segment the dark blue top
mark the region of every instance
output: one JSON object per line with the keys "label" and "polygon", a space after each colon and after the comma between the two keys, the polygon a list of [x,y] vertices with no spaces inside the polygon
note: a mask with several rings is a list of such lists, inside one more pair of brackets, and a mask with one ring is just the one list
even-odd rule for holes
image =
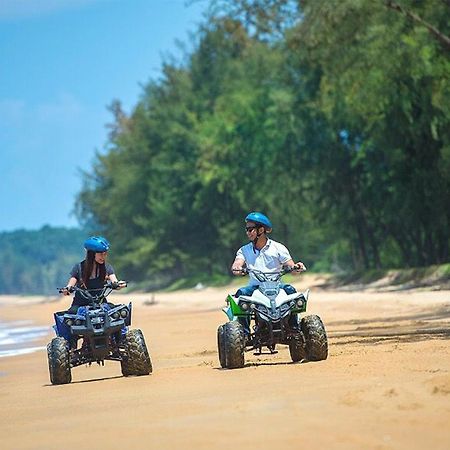
{"label": "dark blue top", "polygon": [[[86,288],[89,289],[100,289],[104,286],[105,280],[101,279],[100,276],[99,266],[97,263],[96,268],[97,266],[96,276],[89,279]],[[81,288],[82,282],[82,269],[84,265],[85,261],[79,263],[74,265],[69,275],[77,279],[76,285]],[[84,298],[76,291],[72,305],[83,306],[88,305],[88,300]],[[109,263],[105,263],[106,277],[114,273],[114,269]]]}

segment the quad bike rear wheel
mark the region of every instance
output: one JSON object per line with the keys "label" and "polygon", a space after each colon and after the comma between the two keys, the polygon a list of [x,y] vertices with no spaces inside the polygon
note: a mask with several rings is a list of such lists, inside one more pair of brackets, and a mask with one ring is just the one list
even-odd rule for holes
{"label": "quad bike rear wheel", "polygon": [[328,345],[326,332],[322,321],[318,315],[309,315],[301,319],[301,329],[305,338],[306,344],[306,358],[310,361],[318,361],[327,359],[328,353]]}
{"label": "quad bike rear wheel", "polygon": [[140,329],[134,329],[132,330],[128,330],[124,338],[124,344],[126,351],[126,357],[121,362],[121,368],[123,376],[136,376],[147,375],[152,372],[152,365],[149,353],[148,352],[143,334]]}
{"label": "quad bike rear wheel", "polygon": [[223,325],[223,332],[225,356],[225,367],[231,369],[243,367],[245,362],[244,354],[245,346],[245,334],[243,325],[237,321],[230,321]]}
{"label": "quad bike rear wheel", "polygon": [[70,383],[72,378],[71,375],[70,359],[69,352],[68,343],[63,337],[55,337],[47,346],[47,352],[49,369],[50,379],[51,383],[55,385]]}

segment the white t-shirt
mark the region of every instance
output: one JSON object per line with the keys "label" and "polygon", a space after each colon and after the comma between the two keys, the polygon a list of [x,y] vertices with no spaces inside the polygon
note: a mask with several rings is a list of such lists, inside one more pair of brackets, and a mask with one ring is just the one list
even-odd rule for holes
{"label": "white t-shirt", "polygon": [[[236,254],[236,259],[241,259],[245,261],[248,268],[250,269],[254,269],[266,272],[273,272],[280,271],[282,267],[287,261],[292,259],[288,249],[282,244],[268,238],[266,245],[260,250],[255,249],[252,242],[250,242],[239,249]],[[258,285],[260,282],[250,274],[249,285]]]}

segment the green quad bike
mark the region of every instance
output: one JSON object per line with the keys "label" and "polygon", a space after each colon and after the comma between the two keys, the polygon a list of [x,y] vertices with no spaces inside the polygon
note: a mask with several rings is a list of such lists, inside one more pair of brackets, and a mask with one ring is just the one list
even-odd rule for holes
{"label": "green quad bike", "polygon": [[217,331],[219,360],[222,368],[234,369],[243,367],[245,363],[244,352],[253,350],[255,355],[261,355],[263,347],[268,347],[270,354],[278,353],[275,349],[277,344],[288,345],[292,361],[297,362],[305,359],[311,361],[325,360],[328,355],[328,345],[326,332],[321,318],[316,315],[310,315],[303,317],[299,322],[299,314],[305,312],[309,293],[309,289],[302,293],[296,292],[288,295],[282,287],[281,280],[282,275],[292,271],[289,267],[277,272],[266,272],[244,269],[243,274],[251,273],[261,283],[251,296],[241,295],[237,298],[228,294],[227,301],[228,307],[222,308],[230,320],[226,323],[219,326]]}

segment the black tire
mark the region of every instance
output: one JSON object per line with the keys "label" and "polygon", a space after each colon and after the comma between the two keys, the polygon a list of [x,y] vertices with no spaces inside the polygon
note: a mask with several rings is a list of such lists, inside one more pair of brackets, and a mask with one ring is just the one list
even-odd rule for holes
{"label": "black tire", "polygon": [[245,362],[244,354],[245,346],[245,336],[244,327],[237,321],[231,321],[223,325],[225,357],[225,366],[230,369],[239,368],[243,367]]}
{"label": "black tire", "polygon": [[218,349],[219,361],[222,368],[226,368],[226,359],[225,344],[224,331],[224,327],[225,326],[221,325],[218,327],[217,334],[217,339]]}
{"label": "black tire", "polygon": [[124,338],[124,344],[126,351],[126,357],[121,362],[121,368],[123,376],[136,376],[147,375],[152,372],[152,364],[146,345],[144,337],[140,329],[135,329],[131,330],[128,330]]}
{"label": "black tire", "polygon": [[327,359],[328,353],[328,345],[326,332],[322,321],[318,315],[309,315],[301,319],[301,329],[304,335],[306,344],[306,358],[311,361],[318,361]]}
{"label": "black tire", "polygon": [[68,345],[67,341],[61,337],[55,337],[47,346],[47,352],[49,369],[50,379],[51,383],[55,385],[70,383],[72,378],[71,375],[70,359]]}
{"label": "black tire", "polygon": [[306,354],[303,342],[300,336],[294,338],[293,337],[289,343],[289,349],[291,358],[293,362],[298,362],[306,358]]}

